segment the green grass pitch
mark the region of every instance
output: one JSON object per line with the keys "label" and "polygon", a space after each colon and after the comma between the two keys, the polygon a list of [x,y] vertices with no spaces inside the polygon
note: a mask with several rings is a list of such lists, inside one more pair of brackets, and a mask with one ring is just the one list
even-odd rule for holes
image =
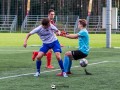
{"label": "green grass pitch", "polygon": [[[28,42],[28,46],[29,47],[25,48],[22,47],[24,39],[26,34],[18,33],[0,33],[0,90],[52,90],[51,85],[55,84],[56,88],[55,90],[120,90],[120,84],[119,86],[120,80],[120,49],[110,48],[111,49],[105,48],[105,35],[103,34],[90,34],[90,47],[92,47],[90,51],[90,53],[87,59],[89,62],[89,64],[86,69],[94,75],[85,75],[84,70],[80,67],[76,67],[74,66],[79,66],[79,61],[73,61],[73,67],[71,70],[73,74],[68,77],[69,78],[58,77],[55,75],[59,72],[60,72],[58,64],[56,59],[55,58],[54,53],[52,59],[52,64],[54,65],[55,69],[50,70],[45,68],[46,63],[46,59],[45,56],[42,60],[41,72],[42,72],[40,77],[37,78],[32,76],[35,71],[35,62],[31,60],[31,55],[33,50],[39,50],[39,47],[32,47],[32,45],[41,45],[41,41],[40,41],[38,36],[36,35],[31,36]],[[63,47],[62,50],[63,50],[62,57],[63,59],[65,51],[77,49],[77,40],[73,40],[67,39],[60,37],[58,37],[61,43],[68,47]],[[113,34],[112,37],[112,47],[120,47],[120,35],[118,34]],[[13,77],[16,76],[16,75],[20,75],[22,76],[17,77]],[[28,75],[23,75],[24,74],[30,74]],[[12,77],[8,77],[11,76],[13,76]]]}

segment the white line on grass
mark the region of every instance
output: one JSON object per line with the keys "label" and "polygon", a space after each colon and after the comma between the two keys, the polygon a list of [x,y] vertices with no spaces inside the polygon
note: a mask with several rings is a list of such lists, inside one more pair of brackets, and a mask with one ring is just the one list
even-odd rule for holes
{"label": "white line on grass", "polygon": [[[92,63],[87,65],[94,65],[104,63],[110,62],[108,61],[101,61],[103,62]],[[75,67],[71,67],[74,68],[79,67],[81,66],[73,66]]]}
{"label": "white line on grass", "polygon": [[[18,77],[31,75],[36,74],[34,73],[29,73],[25,74],[15,75],[13,76],[1,77],[0,80],[5,79]],[[95,63],[87,64],[89,65],[93,65],[105,63],[110,62],[108,61],[104,61]],[[45,73],[52,72],[60,70],[61,69],[54,69],[56,70],[44,71],[40,73]],[[76,68],[81,66],[74,66],[71,68]]]}
{"label": "white line on grass", "polygon": [[119,49],[120,49],[120,47],[114,47],[112,48]]}
{"label": "white line on grass", "polygon": [[[92,52],[96,52],[99,53],[97,52],[101,53],[99,52],[108,53],[114,53],[110,51],[89,51]],[[120,52],[113,52],[116,53],[120,53]]]}
{"label": "white line on grass", "polygon": [[[25,49],[23,50],[21,49],[21,50],[5,50],[3,49],[2,50],[0,49],[0,52],[7,52],[8,51],[14,52],[17,51],[17,52],[23,52],[23,51],[26,51],[26,52],[31,52],[36,50],[27,50],[27,49]],[[90,51],[90,52],[108,52],[108,53],[113,53],[113,52],[110,51],[94,51],[94,50]],[[114,53],[120,53],[120,52],[114,52]],[[37,50],[36,51],[37,51]]]}
{"label": "white line on grass", "polygon": [[[16,51],[18,54],[19,52],[23,52],[24,51],[24,52],[32,52],[36,50],[0,50],[0,52],[15,52]],[[97,52],[98,53],[98,52],[101,53],[101,52],[104,52],[104,53],[113,53],[113,52],[110,51],[90,51],[90,52]],[[114,53],[119,54],[120,52],[114,52]],[[37,50],[36,51],[37,51]]]}
{"label": "white line on grass", "polygon": [[[21,52],[25,51],[28,52],[28,51],[32,52],[32,50],[0,50],[0,51],[4,52],[3,51],[7,52],[5,51],[11,51],[15,52],[16,51]],[[33,51],[34,51],[34,50],[33,49]]]}

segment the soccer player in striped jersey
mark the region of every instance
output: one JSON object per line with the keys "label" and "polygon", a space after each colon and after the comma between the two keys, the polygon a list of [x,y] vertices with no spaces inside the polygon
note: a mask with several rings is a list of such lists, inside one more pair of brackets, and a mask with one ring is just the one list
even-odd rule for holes
{"label": "soccer player in striped jersey", "polygon": [[[52,60],[52,49],[51,49],[49,50],[48,51],[45,55],[47,60],[46,67],[46,68],[51,69],[55,67],[51,64]],[[53,9],[49,9],[48,13],[48,17],[50,21],[50,23],[54,25],[55,27],[55,23],[54,19],[55,15],[55,11]],[[34,61],[38,53],[37,51],[34,51],[32,57],[32,58]]]}
{"label": "soccer player in striped jersey", "polygon": [[34,76],[39,76],[40,74],[40,69],[42,61],[41,60],[43,56],[47,53],[49,49],[51,49],[55,52],[56,58],[57,59],[62,72],[63,72],[63,76],[66,77],[67,77],[66,73],[64,71],[63,62],[61,58],[61,53],[60,55],[61,51],[61,47],[59,42],[55,34],[54,33],[56,33],[58,35],[60,35],[60,31],[52,24],[50,24],[50,20],[48,18],[44,18],[41,23],[43,25],[41,25],[34,29],[30,32],[28,33],[25,39],[24,44],[24,45],[22,46],[27,47],[27,42],[30,36],[34,34],[38,34],[38,35],[42,41],[43,43],[42,48],[41,46],[38,54],[36,58],[37,59],[36,62],[36,72]]}

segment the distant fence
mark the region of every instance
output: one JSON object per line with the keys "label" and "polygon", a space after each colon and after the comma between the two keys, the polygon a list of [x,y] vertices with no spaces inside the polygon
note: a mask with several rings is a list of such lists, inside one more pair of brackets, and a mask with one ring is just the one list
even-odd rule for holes
{"label": "distant fence", "polygon": [[117,28],[116,32],[120,32],[120,16],[118,16],[117,20],[117,24],[118,28]]}
{"label": "distant fence", "polygon": [[[100,16],[91,16],[89,22],[88,28],[89,32],[97,33],[106,32],[106,29],[103,29],[102,26],[102,17]],[[117,29],[112,29],[111,32],[114,33],[120,33],[120,16],[118,16],[117,19]]]}
{"label": "distant fence", "polygon": [[102,17],[100,16],[90,16],[89,22],[89,26],[88,24],[87,28],[89,32],[93,32],[97,33],[98,32],[103,32],[105,30],[102,30]]}
{"label": "distant fence", "polygon": [[21,26],[21,32],[27,32],[31,31],[31,30],[39,25],[40,25],[40,20],[43,18],[47,17],[47,15],[27,15],[24,20]]}
{"label": "distant fence", "polygon": [[76,20],[80,17],[76,15],[57,15],[56,18],[56,25],[59,30],[65,30],[67,32],[71,33],[72,32],[73,34],[75,23],[76,25]]}
{"label": "distant fence", "polygon": [[[102,17],[100,16],[90,16],[89,23],[87,26],[87,30],[91,33],[106,33],[106,29],[102,28]],[[117,19],[117,29],[112,29],[111,32],[114,33],[120,33],[120,16],[118,16]],[[77,19],[76,24],[74,29],[74,33],[78,32],[78,28],[77,25],[78,21]]]}
{"label": "distant fence", "polygon": [[[56,27],[60,30],[64,30],[68,32],[73,32],[76,21],[79,16],[75,15],[57,15],[55,18]],[[47,15],[30,15],[26,16],[22,24],[21,28],[21,32],[27,32],[31,31],[31,30],[39,25],[40,25],[40,20],[45,17],[47,17]]]}
{"label": "distant fence", "polygon": [[0,15],[0,32],[16,32],[17,20],[17,15]]}
{"label": "distant fence", "polygon": [[[77,33],[78,31],[78,24],[79,16],[75,15],[58,15],[55,17],[56,27],[60,30],[64,30],[71,33]],[[17,15],[0,15],[0,32],[16,32],[17,24],[18,18],[17,20]],[[29,15],[25,17],[23,22],[22,23],[21,28],[21,32],[28,32],[30,31],[39,25],[40,25],[40,20],[45,17],[47,17],[47,15]],[[103,29],[102,26],[102,17],[100,16],[90,16],[89,24],[87,28],[90,33],[105,33],[106,31],[106,29]],[[118,16],[117,21],[117,27],[118,25],[117,29],[112,29],[111,31],[114,33],[120,33],[120,16]]]}

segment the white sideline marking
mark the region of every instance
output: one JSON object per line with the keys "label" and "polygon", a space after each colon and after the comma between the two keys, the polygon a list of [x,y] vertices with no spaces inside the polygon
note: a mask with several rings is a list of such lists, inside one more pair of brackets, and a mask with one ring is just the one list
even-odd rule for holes
{"label": "white sideline marking", "polygon": [[113,47],[116,49],[120,49],[120,47]]}
{"label": "white sideline marking", "polygon": [[[4,52],[9,51],[13,52],[11,51],[15,52],[14,51],[20,52],[24,51],[29,52],[35,51],[33,50],[29,50],[25,49],[17,50],[13,49],[15,50],[8,50],[0,49],[0,51],[3,51],[1,52],[6,51]],[[114,53],[110,51],[96,51],[93,50],[89,52],[107,52]],[[115,53],[120,53],[120,52],[114,52]],[[118,48],[117,47],[117,49],[118,49]],[[119,47],[119,49],[120,49],[120,48]]]}
{"label": "white sideline marking", "polygon": [[[104,63],[110,62],[108,61],[101,61],[103,62],[92,63],[87,65],[94,65]],[[72,68],[81,67],[79,66],[73,66],[75,67],[70,67]]]}
{"label": "white sideline marking", "polygon": [[[13,78],[18,77],[31,75],[36,74],[34,73],[28,73],[26,74],[15,75],[13,76],[1,77],[0,80],[9,78]],[[93,63],[87,65],[93,65],[105,63],[109,62],[110,61],[104,61],[95,63]],[[44,71],[40,73],[52,72],[60,70],[61,69],[54,69],[56,70]],[[76,68],[81,66],[74,66],[71,68]]]}

